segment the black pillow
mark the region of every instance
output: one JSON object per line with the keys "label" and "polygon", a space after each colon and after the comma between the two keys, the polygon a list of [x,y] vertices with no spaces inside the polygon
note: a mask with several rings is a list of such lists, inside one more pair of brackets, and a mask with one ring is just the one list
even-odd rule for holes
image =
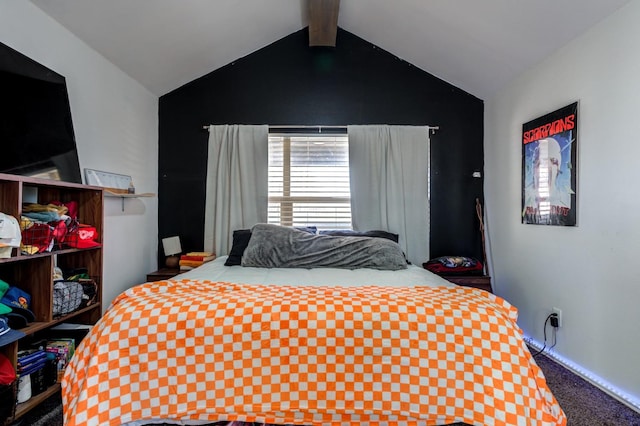
{"label": "black pillow", "polygon": [[[241,265],[242,257],[251,237],[251,229],[242,229],[233,231],[233,237],[232,248],[224,265],[227,266]],[[317,230],[317,226],[308,226],[306,227],[294,227],[296,229],[313,234],[316,234]]]}
{"label": "black pillow", "polygon": [[317,233],[321,235],[340,236],[350,236],[367,237],[371,237],[384,238],[398,243],[399,234],[396,234],[381,230],[362,231],[348,230],[322,230]]}
{"label": "black pillow", "polygon": [[249,241],[251,237],[251,229],[242,229],[240,230],[235,230],[233,233],[233,238],[232,247],[228,257],[225,262],[225,266],[241,265],[242,256],[244,252],[248,245]]}

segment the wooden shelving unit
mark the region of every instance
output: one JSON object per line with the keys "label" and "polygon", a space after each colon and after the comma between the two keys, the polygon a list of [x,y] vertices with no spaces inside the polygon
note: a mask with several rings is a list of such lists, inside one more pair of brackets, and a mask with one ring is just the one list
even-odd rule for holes
{"label": "wooden shelving unit", "polygon": [[[28,336],[20,340],[1,347],[0,351],[16,366],[17,352],[22,349],[37,336],[43,336],[53,326],[62,322],[71,321],[84,324],[95,324],[102,314],[102,291],[103,259],[102,246],[85,249],[72,248],[63,246],[52,251],[30,255],[22,253],[18,248],[13,248],[11,258],[0,258],[0,278],[11,285],[18,287],[31,295],[31,308],[36,320],[20,330]],[[81,223],[96,227],[99,237],[97,242],[101,243],[104,227],[103,208],[104,194],[102,188],[58,181],[32,178],[5,174],[0,174],[0,212],[13,216],[19,220],[21,216],[23,202],[34,202],[40,204],[47,204],[53,201],[59,201],[63,203],[74,201],[78,202],[78,218]],[[57,266],[65,270],[77,268],[87,268],[89,275],[96,281],[97,287],[96,303],[61,317],[53,317],[53,269]],[[50,396],[61,390],[60,383],[57,383],[23,403],[17,405],[14,417],[6,422],[9,423],[23,416]]]}

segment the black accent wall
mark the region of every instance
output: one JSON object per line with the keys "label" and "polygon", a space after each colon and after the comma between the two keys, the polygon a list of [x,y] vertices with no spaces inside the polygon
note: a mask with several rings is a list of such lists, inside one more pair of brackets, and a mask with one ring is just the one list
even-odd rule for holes
{"label": "black accent wall", "polygon": [[[481,236],[475,210],[475,198],[483,199],[483,179],[471,177],[475,170],[483,173],[483,101],[406,62],[339,27],[335,48],[308,47],[308,29],[300,30],[264,48],[193,81],[161,97],[159,103],[159,239],[174,235],[180,235],[184,251],[203,250],[206,166],[208,132],[201,127],[210,124],[339,125],[357,124],[436,125],[441,128],[431,138],[431,257],[446,255],[466,255],[482,259]],[[158,250],[160,261],[163,255],[161,244]]]}

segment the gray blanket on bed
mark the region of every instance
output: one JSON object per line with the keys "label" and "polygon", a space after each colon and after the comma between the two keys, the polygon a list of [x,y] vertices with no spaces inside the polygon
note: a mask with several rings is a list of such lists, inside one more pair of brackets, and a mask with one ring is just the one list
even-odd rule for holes
{"label": "gray blanket on bed", "polygon": [[257,224],[252,228],[250,241],[242,257],[242,266],[274,268],[305,268],[328,267],[352,269],[367,268],[386,270],[407,269],[407,263],[403,252],[398,244],[392,241],[380,238],[317,235],[291,228],[268,224]]}

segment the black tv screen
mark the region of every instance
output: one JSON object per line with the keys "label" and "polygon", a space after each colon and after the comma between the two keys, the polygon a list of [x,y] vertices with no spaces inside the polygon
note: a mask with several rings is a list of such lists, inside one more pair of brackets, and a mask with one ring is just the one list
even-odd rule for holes
{"label": "black tv screen", "polygon": [[1,43],[0,45],[0,173],[5,173],[47,178],[82,183],[65,78],[60,75]]}

